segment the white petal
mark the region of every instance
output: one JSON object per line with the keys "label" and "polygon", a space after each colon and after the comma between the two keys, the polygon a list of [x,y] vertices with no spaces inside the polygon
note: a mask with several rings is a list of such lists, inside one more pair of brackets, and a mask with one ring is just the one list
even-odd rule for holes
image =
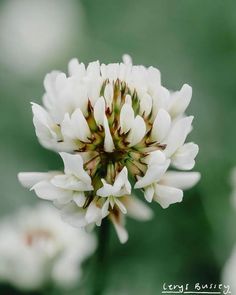
{"label": "white petal", "polygon": [[165,155],[162,151],[159,150],[149,153],[146,157],[141,160],[148,165],[160,165],[165,163],[167,159]]}
{"label": "white petal", "polygon": [[122,244],[126,243],[128,239],[128,233],[127,231],[120,221],[116,220],[118,219],[116,218],[112,215],[111,216],[111,220],[114,226],[119,239]]}
{"label": "white petal", "polygon": [[181,89],[181,90],[173,94],[171,105],[169,111],[172,117],[176,117],[184,113],[189,104],[191,100],[192,94],[192,89],[188,84],[184,84]]}
{"label": "white petal", "polygon": [[87,85],[83,82],[81,82],[79,78],[75,76],[74,76],[67,78],[67,82],[68,86],[67,85],[68,92],[65,96],[65,101],[64,103],[66,107],[67,112],[71,114],[76,108],[80,109],[84,115],[87,115],[88,105],[88,90]]}
{"label": "white petal", "polygon": [[51,108],[53,103],[56,98],[56,92],[55,85],[57,77],[61,74],[61,73],[62,72],[54,71],[45,76],[44,81],[44,87],[46,91],[47,95],[46,98],[48,99],[44,100],[44,102],[45,106],[49,109]]}
{"label": "white petal", "polygon": [[41,144],[45,147],[50,149],[54,149],[54,145],[56,145],[58,140],[62,138],[58,138],[58,135],[56,131],[59,131],[59,127],[54,123],[48,113],[44,108],[39,105],[32,103],[33,121],[35,127],[35,131],[38,138]]}
{"label": "white petal", "polygon": [[122,57],[123,63],[126,64],[132,64],[132,59],[130,55],[126,54],[125,53]]}
{"label": "white petal", "polygon": [[67,82],[67,78],[65,73],[61,72],[59,72],[56,78],[55,83],[55,87],[56,91],[60,92],[61,90],[62,92],[65,87]]}
{"label": "white petal", "polygon": [[169,113],[163,109],[160,109],[155,119],[152,127],[151,138],[153,141],[162,142],[162,141],[167,135],[170,129],[171,123],[171,119]]}
{"label": "white petal", "polygon": [[104,179],[102,179],[103,185],[102,187],[97,190],[96,194],[101,197],[105,197],[112,196],[114,192],[113,186],[110,184],[106,183]]}
{"label": "white petal", "polygon": [[74,192],[73,197],[73,201],[75,202],[77,206],[82,207],[83,207],[84,204],[86,200],[85,194],[82,192]]}
{"label": "white petal", "polygon": [[87,223],[94,223],[100,221],[102,218],[102,211],[100,207],[98,207],[95,201],[92,201],[88,207],[85,215],[85,220],[86,218]]}
{"label": "white petal", "polygon": [[110,109],[111,111],[111,108],[113,100],[113,94],[114,92],[113,87],[111,83],[109,83],[105,86],[104,93],[104,97],[107,105]]}
{"label": "white petal", "polygon": [[140,102],[140,114],[145,116],[146,118],[149,115],[152,109],[152,97],[146,93],[141,97]]}
{"label": "white petal", "polygon": [[73,125],[72,121],[68,113],[66,113],[63,120],[61,124],[61,131],[64,138],[76,139],[77,138],[77,134],[76,130]]}
{"label": "white petal", "polygon": [[105,113],[105,101],[103,97],[100,97],[95,104],[94,109],[94,117],[97,125],[99,126],[103,126]]}
{"label": "white petal", "polygon": [[164,176],[161,181],[161,183],[168,186],[172,186],[183,190],[188,189],[194,186],[200,179],[200,173],[198,172],[182,172],[168,171]]}
{"label": "white petal", "polygon": [[131,192],[131,185],[128,179],[128,171],[126,167],[125,166],[117,176],[115,180],[114,185],[116,187],[118,187],[118,189],[123,191],[123,194],[130,194]]}
{"label": "white petal", "polygon": [[61,213],[62,219],[66,222],[73,226],[78,227],[83,227],[87,225],[87,222],[85,218],[85,210],[78,207],[74,202],[70,202],[70,203],[63,207]]}
{"label": "white petal", "polygon": [[91,179],[89,175],[84,171],[83,166],[83,161],[82,157],[78,154],[76,154],[74,155],[62,152],[61,151],[60,155],[63,160],[66,174],[72,174],[79,178],[81,180],[88,184],[91,184]]}
{"label": "white petal", "polygon": [[104,114],[104,119],[103,123],[105,135],[104,144],[104,150],[107,152],[113,152],[114,148],[115,148],[112,137],[108,123],[107,117]]}
{"label": "white petal", "polygon": [[193,116],[188,116],[190,117],[185,117],[178,120],[171,129],[169,134],[166,140],[166,144],[167,144],[166,148],[164,151],[167,157],[172,156],[176,151],[179,147],[183,145],[185,140],[191,129],[192,119],[193,121]]}
{"label": "white petal", "polygon": [[131,196],[133,197],[127,197],[125,201],[125,205],[127,210],[127,214],[131,217],[138,220],[142,221],[146,221],[151,219],[153,217],[153,213],[149,206],[146,206],[146,204],[138,199],[139,198],[135,197]]}
{"label": "white petal", "polygon": [[119,64],[117,63],[112,63],[105,65],[106,64],[102,64],[101,67],[101,74],[104,79],[109,79],[109,81],[113,81],[117,79],[118,77]]}
{"label": "white petal", "polygon": [[55,186],[64,189],[76,191],[89,191],[93,190],[93,189],[92,185],[87,183],[80,180],[76,177],[71,175],[56,175],[51,179],[51,183]]}
{"label": "white petal", "polygon": [[161,81],[161,76],[160,72],[157,68],[150,66],[147,71],[148,75],[148,81],[151,85],[152,86],[156,87],[160,85]]}
{"label": "white petal", "polygon": [[153,185],[150,185],[144,188],[144,194],[146,201],[150,203],[151,202],[152,202],[154,195],[154,189]]}
{"label": "white petal", "polygon": [[173,187],[161,185],[157,184],[155,188],[155,194],[154,198],[156,202],[158,202],[161,206],[161,207],[165,209],[166,208],[170,205],[177,202],[181,202],[183,198],[183,191],[179,189]]}
{"label": "white petal", "polygon": [[153,98],[153,103],[152,116],[153,120],[155,119],[157,114],[160,109],[163,109],[168,110],[168,107],[170,98],[170,94],[169,90],[162,86],[159,86],[155,92],[154,92],[152,96]]}
{"label": "white petal", "polygon": [[122,133],[127,133],[131,128],[133,124],[134,120],[134,113],[133,109],[131,105],[127,103],[126,103],[122,106],[120,114],[120,125]]}
{"label": "white petal", "polygon": [[110,196],[109,199],[110,204],[113,209],[115,205],[115,198],[112,196]]}
{"label": "white petal", "polygon": [[132,70],[131,75],[132,75],[131,82],[132,82],[131,84],[139,93],[139,91],[141,87],[142,91],[146,91],[148,90],[147,87],[148,78],[147,75],[147,69],[143,66],[137,65],[139,66],[132,66]]}
{"label": "white petal", "polygon": [[126,167],[124,167],[120,173],[117,176],[115,180],[113,185],[108,183],[103,179],[102,180],[103,186],[99,189],[97,190],[96,194],[99,196],[103,197],[107,197],[111,196],[118,197],[131,193],[131,186],[128,179],[128,172]]}
{"label": "white petal", "polygon": [[125,103],[129,105],[132,105],[132,99],[130,95],[128,93],[125,98]]}
{"label": "white petal", "polygon": [[132,64],[129,62],[125,63],[120,63],[119,68],[119,73],[118,77],[120,80],[121,81],[127,81],[128,83],[132,67]]}
{"label": "white petal", "polygon": [[95,62],[91,62],[88,64],[87,71],[87,75],[91,78],[98,78],[100,75],[100,65],[99,61],[93,61]]}
{"label": "white petal", "polygon": [[49,172],[45,173],[33,172],[20,172],[22,173],[18,173],[18,179],[21,184],[25,187],[27,188],[31,188],[33,186],[37,183],[43,180],[49,180],[54,176],[58,174],[60,174],[60,172]]}
{"label": "white petal", "polygon": [[72,192],[59,188],[56,187],[48,181],[41,181],[33,186],[32,188],[35,192],[39,198],[49,200],[55,200],[57,199],[61,201],[66,203],[70,201],[72,198]]}
{"label": "white petal", "polygon": [[109,205],[110,203],[108,198],[103,205],[102,208],[102,218],[105,218],[109,213]]}
{"label": "white petal", "polygon": [[195,158],[198,153],[199,149],[198,145],[197,145],[193,143],[187,143],[180,147],[175,153],[172,158],[172,165],[179,169],[188,170],[190,170],[194,167],[195,163]]}
{"label": "white petal", "polygon": [[133,125],[127,138],[127,140],[130,142],[129,146],[134,146],[140,142],[143,138],[145,136],[146,130],[146,125],[142,117],[138,115],[134,120],[133,123]]}
{"label": "white petal", "polygon": [[103,81],[100,76],[97,78],[88,80],[86,83],[87,83],[87,97],[89,98],[89,102],[90,100],[92,106],[94,107],[95,103],[96,103],[100,96],[100,89],[101,91]]}
{"label": "white petal", "polygon": [[117,198],[115,198],[115,202],[118,207],[123,214],[126,214],[127,212],[127,210],[124,204]]}
{"label": "white petal", "polygon": [[79,139],[86,142],[88,141],[88,137],[92,136],[87,122],[82,112],[78,107],[73,113],[71,117],[72,122],[74,129],[75,127],[78,135],[78,137]]}
{"label": "white petal", "polygon": [[61,128],[63,136],[68,137],[72,139],[78,139],[85,142],[87,142],[90,140],[88,139],[91,135],[91,133],[87,122],[82,112],[78,107],[73,113],[71,117],[72,118],[70,118],[68,113],[66,113],[64,118],[61,124]]}
{"label": "white petal", "polygon": [[85,72],[85,67],[83,63],[79,63],[78,59],[75,58],[71,60],[70,61],[68,65],[68,71],[70,76],[75,76],[79,78],[79,79],[83,79],[81,78],[84,77],[86,70]]}
{"label": "white petal", "polygon": [[44,87],[46,91],[51,92],[49,91],[53,92],[52,89],[53,91],[53,86],[54,86],[57,75],[61,72],[55,71],[53,71],[47,74],[46,75],[44,79]]}
{"label": "white petal", "polygon": [[32,107],[32,111],[34,116],[34,119],[36,119],[43,125],[50,129],[50,124],[54,124],[48,112],[41,106],[35,103],[31,103]]}
{"label": "white petal", "polygon": [[148,168],[144,176],[145,177],[140,178],[135,184],[134,188],[140,188],[148,186],[151,184],[160,180],[166,171],[169,166],[170,162],[171,161],[167,159],[164,163],[157,165],[155,163],[148,166]]}

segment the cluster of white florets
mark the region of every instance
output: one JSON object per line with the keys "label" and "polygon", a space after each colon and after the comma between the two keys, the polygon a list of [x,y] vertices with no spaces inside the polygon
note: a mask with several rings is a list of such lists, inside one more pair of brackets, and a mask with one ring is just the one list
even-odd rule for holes
{"label": "cluster of white florets", "polygon": [[192,93],[191,87],[186,84],[178,92],[171,92],[162,86],[159,70],[153,67],[133,66],[130,57],[124,56],[124,63],[118,63],[105,65],[98,62],[91,62],[87,67],[74,58],[69,64],[69,75],[59,72],[53,72],[47,75],[44,82],[46,92],[43,98],[43,106],[33,103],[32,107],[34,116],[33,120],[37,136],[41,144],[45,147],[59,152],[64,164],[64,171],[41,173],[20,173],[19,178],[22,184],[34,190],[40,198],[52,200],[57,207],[61,209],[63,218],[73,225],[85,227],[96,225],[101,225],[103,218],[108,217],[113,222],[121,242],[126,242],[128,235],[124,227],[124,218],[126,214],[139,219],[144,220],[151,217],[151,210],[132,193],[132,189],[142,189],[145,199],[149,202],[155,199],[164,209],[173,203],[182,201],[184,189],[191,187],[199,180],[199,172],[187,172],[167,171],[171,166],[180,170],[191,170],[194,166],[199,147],[192,142],[184,143],[191,130],[193,117],[184,115],[186,109],[190,102]]}

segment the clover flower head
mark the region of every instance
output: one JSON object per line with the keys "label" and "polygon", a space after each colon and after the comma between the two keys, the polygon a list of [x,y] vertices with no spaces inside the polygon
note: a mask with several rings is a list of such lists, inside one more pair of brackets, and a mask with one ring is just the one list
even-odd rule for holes
{"label": "clover flower head", "polygon": [[34,173],[19,173],[19,180],[25,186],[33,189],[40,198],[51,200],[60,208],[63,218],[75,226],[91,227],[95,224],[99,226],[104,218],[110,218],[114,225],[121,242],[126,242],[128,235],[124,227],[125,214],[143,220],[149,219],[152,215],[150,209],[133,194],[133,190],[138,189],[143,191],[145,198],[148,202],[157,201],[164,209],[174,202],[181,202],[183,197],[183,190],[195,185],[201,176],[196,172],[186,172],[168,171],[170,167],[181,170],[191,170],[195,164],[195,158],[198,152],[198,146],[192,142],[184,143],[192,128],[193,116],[185,116],[185,111],[191,101],[192,90],[190,86],[185,83],[179,91],[171,92],[161,85],[160,71],[154,67],[134,66],[129,55],[125,55],[122,63],[101,64],[97,61],[89,63],[87,67],[76,59],[72,59],[69,64],[69,75],[59,72],[52,72],[45,77],[44,85],[46,91],[43,97],[43,106],[32,103],[33,120],[37,136],[41,144],[46,148],[59,152],[64,164],[64,172]]}

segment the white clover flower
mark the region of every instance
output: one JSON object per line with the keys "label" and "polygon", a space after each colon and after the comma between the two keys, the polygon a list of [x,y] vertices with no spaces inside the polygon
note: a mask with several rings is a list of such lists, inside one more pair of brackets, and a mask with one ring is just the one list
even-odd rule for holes
{"label": "white clover flower", "polygon": [[[132,189],[141,189],[148,203],[155,199],[164,209],[176,202],[182,201],[183,195],[183,189],[189,188],[198,182],[200,174],[196,172],[188,172],[166,171],[171,167],[182,170],[191,170],[195,164],[195,158],[198,152],[198,146],[192,142],[185,143],[186,139],[192,128],[193,116],[185,116],[185,111],[191,99],[192,91],[191,87],[186,84],[178,92],[170,92],[161,85],[160,73],[157,68],[132,65],[131,58],[126,55],[123,63],[101,64],[97,61],[89,63],[88,67],[74,59],[69,62],[69,75],[59,72],[53,72],[47,75],[44,82],[46,92],[43,97],[43,106],[32,103],[33,120],[37,136],[41,144],[45,147],[59,152],[64,162],[64,173],[57,172],[41,173],[19,173],[19,180],[25,186],[33,189],[40,198],[51,200],[61,209],[63,218],[75,226],[86,226],[101,225],[102,219],[108,216],[114,224],[121,242],[127,241],[128,235],[124,227],[126,214],[142,220],[151,217],[151,212],[137,198],[132,195]],[[131,208],[136,208],[136,212]]]}
{"label": "white clover flower", "polygon": [[11,284],[18,288],[26,290],[36,290],[41,288],[46,284],[53,283],[65,288],[74,286],[78,281],[82,274],[81,263],[93,253],[96,247],[96,240],[93,236],[80,229],[76,229],[61,221],[55,209],[45,205],[40,204],[34,208],[24,207],[17,213],[4,219],[0,223],[0,281],[6,282]]}

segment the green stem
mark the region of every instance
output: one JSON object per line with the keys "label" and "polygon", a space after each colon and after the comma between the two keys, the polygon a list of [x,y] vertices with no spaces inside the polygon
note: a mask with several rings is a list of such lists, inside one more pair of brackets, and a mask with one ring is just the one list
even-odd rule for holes
{"label": "green stem", "polygon": [[106,218],[105,218],[102,223],[101,227],[99,228],[98,235],[98,245],[96,261],[95,274],[94,282],[93,295],[102,295],[106,285],[107,274],[108,260],[108,255],[109,237],[109,233],[110,221]]}

